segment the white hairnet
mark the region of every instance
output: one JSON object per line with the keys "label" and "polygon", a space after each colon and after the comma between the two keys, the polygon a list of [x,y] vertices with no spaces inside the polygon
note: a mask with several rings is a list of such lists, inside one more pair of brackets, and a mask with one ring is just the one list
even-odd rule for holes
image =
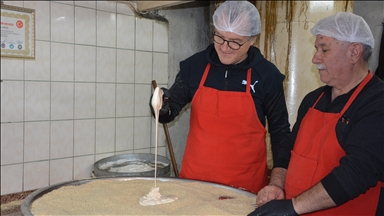
{"label": "white hairnet", "polygon": [[216,30],[228,32],[232,32],[242,36],[251,36],[260,34],[261,30],[260,16],[258,11],[256,7],[251,3],[247,1],[224,1],[215,11],[213,15],[213,23]]}
{"label": "white hairnet", "polygon": [[357,42],[368,45],[372,48],[374,47],[374,39],[370,28],[363,18],[350,12],[340,12],[336,14],[322,19],[316,23],[316,24],[310,31],[315,37],[319,34],[329,37],[332,37],[340,41],[353,42]]}

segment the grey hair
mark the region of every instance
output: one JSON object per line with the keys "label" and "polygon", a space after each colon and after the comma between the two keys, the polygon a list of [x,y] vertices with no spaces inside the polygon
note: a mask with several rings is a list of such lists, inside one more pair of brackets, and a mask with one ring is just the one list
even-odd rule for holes
{"label": "grey hair", "polygon": [[366,44],[362,44],[363,48],[362,55],[364,61],[367,62],[368,62],[368,61],[372,54],[372,48],[371,46]]}

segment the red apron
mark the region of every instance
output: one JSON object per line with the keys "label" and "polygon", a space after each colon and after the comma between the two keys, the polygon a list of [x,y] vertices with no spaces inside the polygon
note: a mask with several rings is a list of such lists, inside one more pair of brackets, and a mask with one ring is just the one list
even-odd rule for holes
{"label": "red apron", "polygon": [[[372,77],[372,73],[370,71],[367,76],[358,87],[349,99],[340,113],[326,113],[313,109],[323,94],[321,94],[313,106],[309,110],[302,120],[293,151],[291,151],[291,159],[287,171],[285,186],[286,198],[289,199],[295,197],[316,184],[336,167],[339,166],[339,162],[340,158],[346,155],[338,142],[335,130],[336,124],[340,118],[349,107],[361,90]],[[378,183],[375,187],[371,188],[365,193],[350,201],[337,207],[312,213],[311,215],[374,215],[377,207],[380,191],[380,184]]]}
{"label": "red apron", "polygon": [[210,68],[210,64],[208,64],[192,101],[190,125],[186,148],[182,162],[180,177],[185,178],[218,183],[244,189],[256,193],[267,184],[266,145],[265,138],[266,134],[266,130],[257,117],[256,109],[250,92],[251,74],[251,69],[248,69],[247,74],[246,92],[241,92],[221,91],[204,86],[205,81]]}

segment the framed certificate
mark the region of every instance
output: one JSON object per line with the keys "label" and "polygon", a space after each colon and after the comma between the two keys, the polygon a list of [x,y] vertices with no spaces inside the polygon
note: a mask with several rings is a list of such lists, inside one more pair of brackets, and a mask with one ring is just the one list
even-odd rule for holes
{"label": "framed certificate", "polygon": [[35,59],[35,10],[13,6],[1,4],[1,58],[31,59]]}

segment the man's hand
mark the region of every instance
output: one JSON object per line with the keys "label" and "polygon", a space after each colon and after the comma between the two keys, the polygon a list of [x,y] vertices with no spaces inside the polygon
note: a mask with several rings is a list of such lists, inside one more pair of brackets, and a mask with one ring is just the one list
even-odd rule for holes
{"label": "man's hand", "polygon": [[[161,89],[163,92],[162,102],[162,106],[160,110],[159,111],[159,115],[162,115],[169,114],[170,110],[169,104],[168,100],[171,96],[168,89],[167,89],[163,87]],[[152,114],[155,118],[155,112],[153,107],[152,106],[152,99],[153,95],[151,95],[149,103],[149,105],[151,109]]]}
{"label": "man's hand", "polygon": [[250,216],[295,216],[299,216],[298,215],[294,209],[293,205],[292,200],[273,200],[259,207],[254,211],[247,215]]}
{"label": "man's hand", "polygon": [[256,204],[259,206],[261,206],[268,202],[272,200],[280,200],[285,198],[283,190],[279,187],[274,185],[270,185],[266,186],[258,192],[256,200]]}

